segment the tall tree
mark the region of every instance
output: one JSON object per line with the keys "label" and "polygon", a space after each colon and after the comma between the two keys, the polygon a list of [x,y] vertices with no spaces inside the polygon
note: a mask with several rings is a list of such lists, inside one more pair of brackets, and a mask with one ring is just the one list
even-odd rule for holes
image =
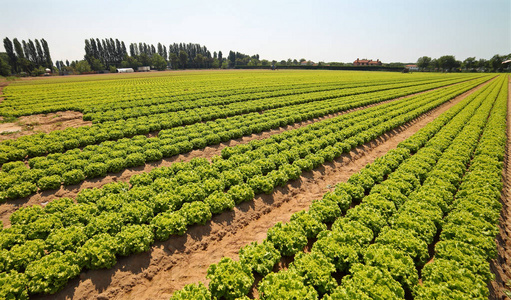
{"label": "tall tree", "polygon": [[45,39],[41,39],[41,43],[43,48],[44,53],[44,57],[45,65],[46,67],[51,69],[53,67],[53,63],[51,57],[49,47],[47,42]]}
{"label": "tall tree", "polygon": [[18,70],[18,66],[16,54],[15,55],[13,44],[10,40],[10,39],[6,37],[3,41],[4,47],[6,51],[8,58],[9,61],[8,62],[11,67],[12,70],[16,71]]}
{"label": "tall tree", "polygon": [[1,53],[0,56],[0,76],[9,76],[11,73],[11,67],[9,63],[8,62],[9,58],[7,54]]}
{"label": "tall tree", "polygon": [[194,61],[195,59],[196,66],[199,68],[201,68],[204,61],[204,56],[200,53],[196,55]]}
{"label": "tall tree", "polygon": [[182,68],[185,69],[188,61],[188,54],[183,50],[182,49],[179,53],[179,60]]}
{"label": "tall tree", "polygon": [[491,58],[489,62],[491,67],[494,72],[502,71],[503,66],[502,65],[503,59],[500,55],[496,54]]}
{"label": "tall tree", "polygon": [[137,51],[138,49],[137,44],[133,43],[131,43],[129,47],[130,49],[130,56],[134,57],[134,56],[138,55]]}
{"label": "tall tree", "polygon": [[167,65],[167,63],[162,56],[157,53],[155,53],[152,57],[152,64],[157,70],[162,71],[166,69]]}
{"label": "tall tree", "polygon": [[169,59],[171,63],[171,67],[174,69],[177,69],[178,67],[179,58],[178,57],[176,54],[177,53],[171,52],[169,55]]}
{"label": "tall tree", "polygon": [[457,67],[457,62],[454,56],[452,55],[444,55],[446,56],[441,56],[438,60],[439,66],[444,70],[449,72],[452,71],[453,68]]}
{"label": "tall tree", "polygon": [[16,54],[17,58],[25,58],[25,57],[21,43],[19,42],[17,38],[14,38],[13,41],[14,47]]}
{"label": "tall tree", "polygon": [[44,64],[44,53],[43,51],[40,43],[39,40],[35,39],[35,42],[37,54],[37,66],[43,66]]}
{"label": "tall tree", "polygon": [[424,57],[420,57],[417,61],[417,65],[421,71],[422,70],[426,69],[430,66],[431,60],[431,58],[427,56],[422,56]]}
{"label": "tall tree", "polygon": [[218,59],[220,63],[221,64],[223,60],[223,58],[222,51],[219,51],[218,54]]}
{"label": "tall tree", "polygon": [[476,58],[474,57],[467,57],[463,62],[463,66],[465,69],[470,71],[471,70],[476,67]]}
{"label": "tall tree", "polygon": [[30,54],[30,59],[32,63],[36,66],[37,66],[38,62],[37,51],[35,45],[33,41],[29,39],[27,45],[28,45],[28,49]]}
{"label": "tall tree", "polygon": [[234,67],[236,63],[236,53],[232,51],[229,51],[228,59],[229,61],[229,65],[230,67]]}

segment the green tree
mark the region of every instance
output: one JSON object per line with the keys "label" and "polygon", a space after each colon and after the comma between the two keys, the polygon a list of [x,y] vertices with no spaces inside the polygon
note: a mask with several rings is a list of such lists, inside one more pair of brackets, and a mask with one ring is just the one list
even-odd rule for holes
{"label": "green tree", "polygon": [[11,73],[11,67],[8,62],[8,57],[9,56],[5,55],[6,56],[0,55],[0,76],[9,76]]}
{"label": "green tree", "polygon": [[500,55],[496,54],[491,58],[489,62],[493,72],[497,72],[502,71],[503,66],[502,65],[503,59]]}
{"label": "green tree", "polygon": [[197,67],[199,68],[203,67],[203,63],[205,59],[205,57],[201,54],[200,53],[196,55],[194,60],[196,64]]}
{"label": "green tree", "polygon": [[52,68],[53,64],[52,61],[48,44],[45,39],[41,39],[41,45],[42,43],[44,57],[45,65],[48,68]]}
{"label": "green tree", "polygon": [[236,64],[236,56],[235,52],[231,51],[229,51],[228,59],[229,63],[229,65],[231,68],[235,66]]}
{"label": "green tree", "polygon": [[36,50],[37,56],[37,65],[40,66],[45,66],[45,62],[44,53],[40,43],[39,40],[35,39]]}
{"label": "green tree", "polygon": [[417,65],[421,71],[422,70],[428,69],[428,66],[429,68],[431,62],[431,58],[427,56],[422,56],[424,57],[420,57],[417,61]]}
{"label": "green tree", "polygon": [[179,59],[181,66],[182,69],[185,69],[188,59],[188,55],[184,50],[180,50],[179,55]]}
{"label": "green tree", "polygon": [[81,74],[91,72],[91,67],[87,61],[86,60],[82,60],[82,61],[77,62],[75,68],[76,71]]}
{"label": "green tree", "polygon": [[167,63],[163,57],[159,54],[157,53],[152,55],[152,64],[156,70],[162,71],[166,69],[167,67]]}
{"label": "green tree", "polygon": [[487,71],[485,70],[489,68],[489,62],[485,59],[481,58],[477,63],[477,68],[481,71]]}
{"label": "green tree", "polygon": [[439,58],[438,57],[438,62],[441,69],[448,72],[452,71],[456,66],[457,68],[457,62],[454,56],[452,55],[446,55]]}
{"label": "green tree", "polygon": [[9,38],[5,37],[3,41],[4,47],[7,54],[9,60],[8,62],[11,67],[11,69],[15,71],[15,73],[18,69],[17,65],[17,59],[16,55],[14,51],[13,43],[11,42]]}
{"label": "green tree", "polygon": [[474,68],[475,68],[477,62],[475,57],[469,57],[464,60],[462,65],[464,69],[470,71]]}
{"label": "green tree", "polygon": [[212,68],[215,68],[216,69],[220,67],[220,63],[218,59],[216,58],[214,58],[212,64]]}
{"label": "green tree", "polygon": [[91,64],[92,64],[91,66],[92,70],[96,71],[100,71],[105,69],[105,68],[101,61],[97,58],[93,58]]}
{"label": "green tree", "polygon": [[177,69],[178,67],[179,58],[178,57],[175,53],[174,54],[173,52],[169,54],[169,59],[171,63],[171,67],[174,69]]}

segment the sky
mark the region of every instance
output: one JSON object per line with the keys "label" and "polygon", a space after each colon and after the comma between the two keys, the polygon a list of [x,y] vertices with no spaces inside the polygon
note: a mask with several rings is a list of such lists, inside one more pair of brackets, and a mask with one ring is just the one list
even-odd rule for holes
{"label": "sky", "polygon": [[[259,54],[261,59],[276,60],[304,58],[316,62],[351,62],[358,58],[379,59],[383,62],[415,62],[421,56],[437,58],[443,55],[453,55],[459,60],[471,57],[490,59],[495,54],[505,55],[511,53],[511,0],[317,0],[313,1],[261,0],[257,1],[197,0],[164,1],[100,0],[0,0],[2,11],[0,19],[0,37],[21,40],[44,38],[48,42],[53,60],[81,60],[84,54],[84,40],[90,38],[109,38],[118,39],[126,44],[144,42],[148,44],[197,43],[207,47],[211,51],[222,51],[225,58],[230,50],[250,55]],[[0,52],[5,51],[1,42]]]}

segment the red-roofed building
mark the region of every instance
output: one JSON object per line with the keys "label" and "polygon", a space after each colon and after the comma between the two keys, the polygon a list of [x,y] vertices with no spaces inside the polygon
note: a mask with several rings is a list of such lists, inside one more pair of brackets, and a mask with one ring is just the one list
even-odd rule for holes
{"label": "red-roofed building", "polygon": [[414,64],[409,64],[411,65],[406,65],[405,68],[410,70],[411,71],[419,71],[419,70],[418,66]]}
{"label": "red-roofed building", "polygon": [[353,63],[354,66],[381,66],[382,64],[382,62],[377,59],[376,61],[364,59],[360,60],[358,57]]}

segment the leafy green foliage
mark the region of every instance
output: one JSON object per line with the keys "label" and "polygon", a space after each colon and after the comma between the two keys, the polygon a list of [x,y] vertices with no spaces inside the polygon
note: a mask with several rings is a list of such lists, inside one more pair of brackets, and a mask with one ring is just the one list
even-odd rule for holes
{"label": "leafy green foliage", "polygon": [[285,271],[281,271],[277,273],[271,273],[264,277],[262,281],[259,284],[258,288],[260,295],[260,299],[268,300],[271,299],[292,299],[315,300],[319,299],[316,290],[311,286],[304,285],[304,278],[300,276],[294,271],[288,270]]}
{"label": "leafy green foliage", "polygon": [[67,284],[68,280],[76,276],[80,273],[81,268],[77,262],[80,261],[76,253],[70,252],[53,252],[48,255],[44,256],[40,260],[34,261],[27,266],[25,273],[28,279],[28,288],[31,294],[54,294],[63,288]]}
{"label": "leafy green foliage", "polygon": [[126,256],[133,253],[140,253],[149,250],[150,246],[154,241],[154,235],[149,225],[132,225],[123,227],[121,231],[115,236],[118,246],[118,254],[121,255]]}
{"label": "leafy green foliage", "polygon": [[235,205],[234,201],[228,193],[224,193],[219,191],[215,191],[207,197],[207,198],[203,201],[209,205],[211,213],[216,214],[220,213],[227,210],[232,210]]}
{"label": "leafy green foliage", "polygon": [[204,284],[200,282],[199,284],[189,284],[184,286],[184,288],[175,292],[170,299],[173,300],[187,300],[191,299],[202,300],[210,300],[212,296],[210,292],[206,286],[204,286]]}
{"label": "leafy green foliage", "polygon": [[210,281],[209,286],[212,296],[216,298],[233,299],[244,296],[248,293],[254,282],[254,278],[249,268],[239,262],[237,262],[225,257],[220,260],[220,263],[210,265],[206,276]]}
{"label": "leafy green foliage", "polygon": [[152,219],[151,224],[154,229],[155,238],[161,241],[167,240],[171,235],[182,235],[186,230],[187,220],[182,214],[178,213],[169,212],[165,212],[156,216],[156,217]]}
{"label": "leafy green foliage", "polygon": [[291,222],[295,223],[302,228],[305,232],[307,238],[314,238],[321,232],[327,229],[327,226],[316,218],[313,217],[309,212],[305,211],[301,211],[294,213],[291,217]]}
{"label": "leafy green foliage", "polygon": [[28,299],[28,294],[27,285],[28,281],[26,275],[23,273],[19,273],[15,271],[8,272],[10,273],[4,272],[0,272],[0,298],[5,299]]}
{"label": "leafy green foliage", "polygon": [[106,233],[103,233],[96,235],[87,241],[83,246],[78,249],[78,254],[80,259],[83,263],[83,265],[89,269],[93,269],[110,268],[117,262],[116,258],[116,254],[118,250],[118,245],[116,239],[110,235]]}
{"label": "leafy green foliage", "polygon": [[252,271],[256,272],[261,275],[265,275],[272,271],[273,267],[280,259],[280,253],[277,251],[272,243],[266,240],[259,244],[257,242],[253,242],[250,244],[240,249],[239,253],[240,261],[243,265],[248,267]]}
{"label": "leafy green foliage", "polygon": [[292,256],[299,252],[303,250],[307,242],[306,234],[302,227],[292,222],[285,224],[278,222],[273,227],[268,230],[267,239],[268,241],[272,242],[276,249],[280,252],[282,256]]}
{"label": "leafy green foliage", "polygon": [[324,299],[330,300],[345,299],[404,299],[404,291],[399,283],[393,279],[391,275],[388,271],[380,269],[376,267],[357,264],[351,268],[351,275],[344,277],[339,288],[335,290],[332,294],[325,297]]}
{"label": "leafy green foliage", "polygon": [[320,295],[330,292],[338,285],[332,275],[336,270],[336,269],[333,263],[325,256],[319,252],[313,252],[309,253],[298,253],[295,258],[294,262],[290,265],[290,270],[294,270],[298,275],[304,278],[305,285],[314,287]]}

